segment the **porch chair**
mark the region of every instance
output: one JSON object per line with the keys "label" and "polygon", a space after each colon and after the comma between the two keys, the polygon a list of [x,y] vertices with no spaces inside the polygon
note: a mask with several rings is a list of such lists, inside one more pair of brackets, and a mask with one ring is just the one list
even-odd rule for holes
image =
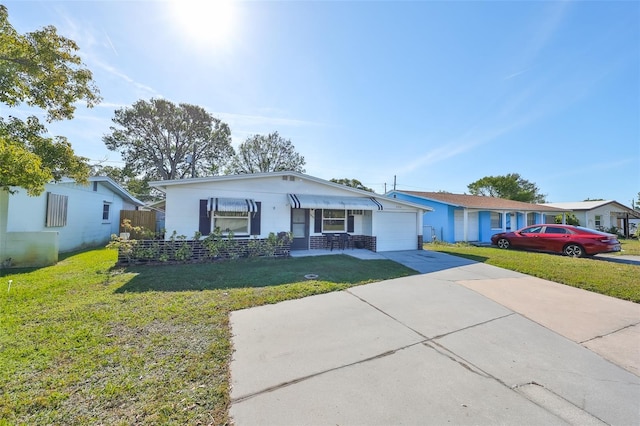
{"label": "porch chair", "polygon": [[335,234],[331,233],[325,233],[324,235],[326,238],[326,243],[325,248],[329,248],[332,251],[336,242],[338,242]]}
{"label": "porch chair", "polygon": [[339,237],[339,242],[341,249],[349,248],[350,244],[352,249],[353,249],[352,240],[351,242],[352,238],[348,233],[341,233]]}

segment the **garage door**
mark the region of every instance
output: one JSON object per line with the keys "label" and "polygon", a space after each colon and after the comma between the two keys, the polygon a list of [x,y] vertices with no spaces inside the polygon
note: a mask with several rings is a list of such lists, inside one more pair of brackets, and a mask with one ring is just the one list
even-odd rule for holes
{"label": "garage door", "polygon": [[[479,216],[478,212],[469,212],[467,218],[468,228],[467,241],[479,241]],[[455,226],[454,234],[455,242],[464,241],[464,214],[462,210],[454,210],[454,220]]]}
{"label": "garage door", "polygon": [[413,250],[417,249],[417,224],[416,226],[417,214],[414,212],[378,212],[376,216],[377,251]]}

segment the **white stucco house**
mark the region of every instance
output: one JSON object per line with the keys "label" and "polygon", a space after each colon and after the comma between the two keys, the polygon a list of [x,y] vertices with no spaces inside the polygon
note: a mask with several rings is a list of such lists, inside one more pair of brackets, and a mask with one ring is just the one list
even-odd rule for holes
{"label": "white stucco house", "polygon": [[588,201],[549,203],[545,205],[571,211],[579,221],[580,225],[591,229],[608,231],[614,226],[625,236],[633,235],[633,231],[630,229],[631,219],[640,219],[640,212],[624,205],[614,200],[602,200],[598,201]]}
{"label": "white stucco house", "polygon": [[348,234],[352,242],[373,251],[414,250],[422,248],[422,220],[424,212],[432,209],[411,202],[396,200],[296,172],[284,171],[278,172],[219,176],[150,182],[150,185],[165,192],[165,227],[169,236],[173,231],[192,239],[197,230],[203,235],[209,235],[216,227],[223,231],[232,231],[235,238],[243,239],[268,237],[269,233],[292,232],[293,236],[291,250],[321,249],[327,247],[327,234]]}
{"label": "white stucco house", "polygon": [[11,194],[5,190],[0,192],[0,266],[25,267],[46,266],[57,262],[59,253],[106,244],[110,239],[111,235],[119,233],[120,210],[135,210],[144,204],[108,177],[90,177],[88,185],[81,185],[70,179],[66,179],[59,182],[46,184],[44,192],[38,196],[28,196],[25,190],[20,188],[11,188],[17,192]]}

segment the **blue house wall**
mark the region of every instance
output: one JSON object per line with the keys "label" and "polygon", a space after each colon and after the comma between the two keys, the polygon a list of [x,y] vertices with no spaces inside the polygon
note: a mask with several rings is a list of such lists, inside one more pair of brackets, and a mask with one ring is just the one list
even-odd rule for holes
{"label": "blue house wall", "polygon": [[[395,198],[427,206],[435,209],[431,212],[425,213],[423,217],[423,226],[426,227],[430,226],[435,230],[436,240],[451,243],[455,243],[455,210],[461,208],[445,203],[426,199],[408,194],[400,193],[394,193]],[[491,216],[490,211],[481,211],[478,213],[479,239],[480,242],[489,242],[492,235],[503,230],[491,230]],[[425,233],[424,238],[425,242],[429,242],[430,236]]]}
{"label": "blue house wall", "polygon": [[[454,213],[456,209],[461,210],[464,208],[441,202],[427,199],[409,194],[392,192],[388,196],[433,208],[433,212],[426,212],[423,217],[423,227],[430,227],[434,229],[437,240],[451,243],[455,243],[455,217]],[[491,224],[491,210],[478,211],[478,241],[485,243],[491,242],[491,236],[504,231],[501,229],[492,229]],[[527,218],[525,213],[512,211],[506,220],[506,227],[508,231],[514,231],[527,226]],[[545,222],[545,215],[540,213],[535,213],[535,224],[540,224]],[[424,239],[425,243],[430,241],[430,236],[425,228]],[[503,216],[506,213],[500,212]],[[502,220],[500,226],[502,228]]]}

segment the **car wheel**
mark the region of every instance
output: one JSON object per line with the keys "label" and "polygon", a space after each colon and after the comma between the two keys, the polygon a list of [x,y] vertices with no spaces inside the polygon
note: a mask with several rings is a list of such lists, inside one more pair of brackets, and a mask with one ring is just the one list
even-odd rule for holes
{"label": "car wheel", "polygon": [[584,249],[579,245],[575,244],[570,244],[566,246],[565,247],[563,251],[565,255],[572,257],[584,257],[585,255]]}
{"label": "car wheel", "polygon": [[505,238],[499,238],[497,242],[497,246],[502,249],[509,249],[510,247],[510,241]]}

